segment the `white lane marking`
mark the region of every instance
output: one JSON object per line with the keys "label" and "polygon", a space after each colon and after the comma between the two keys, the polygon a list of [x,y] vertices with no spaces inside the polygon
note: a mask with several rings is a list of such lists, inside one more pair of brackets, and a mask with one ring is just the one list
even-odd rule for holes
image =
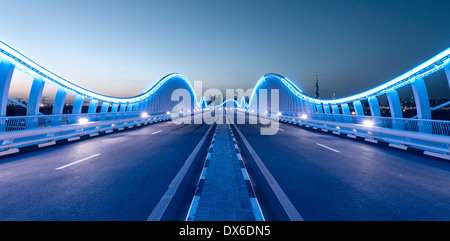
{"label": "white lane marking", "polygon": [[65,168],[79,163],[90,159],[100,155],[102,154],[98,153],[93,155],[82,159],[71,163],[60,167],[56,168],[56,170],[60,170]]}
{"label": "white lane marking", "polygon": [[189,156],[184,164],[175,177],[172,181],[165,193],[155,207],[150,215],[148,216],[147,221],[159,221],[162,217],[173,198],[185,176],[192,164],[195,158],[199,152],[202,146],[210,132],[213,126],[212,124]]}
{"label": "white lane marking", "polygon": [[288,216],[291,221],[302,221],[304,220],[298,212],[292,203],[277,182],[270,172],[259,157],[254,150],[250,145],[247,140],[239,129],[237,125],[234,125],[237,133],[241,138],[244,144],[247,148],[255,162],[265,178],[281,205],[285,212]]}
{"label": "white lane marking", "polygon": [[325,148],[338,153],[341,152],[337,150],[332,148],[319,143],[315,143],[318,145]]}
{"label": "white lane marking", "polygon": [[163,130],[158,130],[160,131],[157,131],[151,134],[153,135],[161,132]]}

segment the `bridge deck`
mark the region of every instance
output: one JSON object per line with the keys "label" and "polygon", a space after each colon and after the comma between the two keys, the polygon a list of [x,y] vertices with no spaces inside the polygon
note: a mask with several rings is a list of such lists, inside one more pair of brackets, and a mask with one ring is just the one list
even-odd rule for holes
{"label": "bridge deck", "polygon": [[242,159],[238,158],[229,125],[225,124],[218,124],[212,146],[212,150],[208,155],[191,207],[187,220],[190,221],[213,221],[217,220],[228,221],[252,221],[259,220],[263,217],[258,213],[258,210],[254,211],[255,204],[253,192],[249,183],[248,176],[242,163]]}

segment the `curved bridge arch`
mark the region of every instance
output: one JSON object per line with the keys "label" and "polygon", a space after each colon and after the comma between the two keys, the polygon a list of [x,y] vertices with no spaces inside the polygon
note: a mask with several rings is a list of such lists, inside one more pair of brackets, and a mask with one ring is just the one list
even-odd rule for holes
{"label": "curved bridge arch", "polygon": [[[370,106],[372,116],[380,116],[380,110],[377,97],[382,95],[386,95],[389,103],[392,117],[400,118],[403,117],[397,89],[411,84],[416,102],[417,118],[431,119],[431,114],[427,90],[425,84],[424,78],[437,71],[444,69],[450,87],[450,48],[430,59],[407,72],[379,86],[358,94],[346,97],[335,99],[318,99],[307,95],[295,84],[287,78],[277,74],[268,74],[259,79],[254,88],[249,103],[244,106],[251,110],[258,110],[259,90],[264,89],[272,90],[279,89],[279,110],[284,115],[296,116],[300,113],[315,113],[344,114],[351,115],[349,104],[353,105],[356,115],[364,115],[362,107],[361,101],[367,100]],[[267,109],[271,111],[270,100],[270,94],[268,94]]]}
{"label": "curved bridge arch", "polygon": [[114,97],[94,92],[79,86],[57,75],[36,63],[14,49],[0,41],[0,92],[0,116],[6,116],[6,106],[8,98],[9,87],[14,70],[17,69],[33,77],[34,78],[27,110],[27,114],[33,115],[38,113],[41,95],[45,84],[49,84],[57,88],[54,106],[52,114],[61,114],[65,99],[68,92],[76,95],[74,106],[72,113],[80,113],[83,102],[85,98],[90,99],[89,113],[95,112],[98,104],[102,102],[101,112],[107,112],[109,108],[111,112],[121,111],[143,111],[162,112],[170,111],[177,103],[171,101],[171,93],[176,89],[181,88],[189,91],[191,98],[191,109],[201,106],[202,98],[199,103],[192,86],[190,82],[184,75],[177,73],[170,74],[162,78],[156,82],[142,94],[130,97]]}

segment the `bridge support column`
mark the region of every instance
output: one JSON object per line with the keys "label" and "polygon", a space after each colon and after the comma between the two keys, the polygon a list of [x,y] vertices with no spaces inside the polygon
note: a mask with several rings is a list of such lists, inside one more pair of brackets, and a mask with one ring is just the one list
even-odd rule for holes
{"label": "bridge support column", "polygon": [[419,119],[431,119],[431,112],[430,107],[429,100],[426,87],[423,79],[419,78],[416,77],[414,81],[411,83],[413,91],[415,104],[416,104],[417,115]]}
{"label": "bridge support column", "polygon": [[316,104],[317,113],[324,113],[323,108],[321,104]]}
{"label": "bridge support column", "polygon": [[33,81],[29,96],[27,108],[26,115],[35,115],[39,114],[39,110],[41,101],[42,93],[45,85],[45,81],[40,77],[36,77]]}
{"label": "bridge support column", "polygon": [[11,81],[15,66],[7,59],[3,59],[0,63],[0,116],[6,116],[7,107],[8,95]]}
{"label": "bridge support column", "polygon": [[[431,112],[428,95],[425,83],[423,79],[419,78],[416,77],[412,83],[411,83],[413,91],[415,104],[416,104],[416,107],[418,119],[431,119]],[[420,132],[429,133],[433,132],[432,131],[432,126],[427,122],[420,122],[419,120],[418,124],[418,128]]]}
{"label": "bridge support column", "polygon": [[109,106],[110,104],[106,102],[103,102],[102,104],[101,111],[99,112],[103,113],[107,113],[109,108]]}
{"label": "bridge support column", "polygon": [[111,111],[109,112],[113,113],[118,112],[119,104],[115,103],[112,105]]}
{"label": "bridge support column", "polygon": [[143,100],[139,102],[138,105],[138,109],[137,107],[138,111],[145,111],[144,105],[145,103],[145,101]]}
{"label": "bridge support column", "polygon": [[67,92],[63,89],[62,88],[58,88],[55,98],[54,104],[52,112],[53,115],[58,114],[62,114],[65,102],[66,96],[67,96]]}
{"label": "bridge support column", "polygon": [[[323,108],[321,104],[317,104],[315,105],[316,107],[317,113],[322,114],[323,114]],[[321,120],[325,119],[323,117],[323,115],[320,115],[316,117],[318,118],[317,119]]]}
{"label": "bridge support column", "polygon": [[381,113],[378,100],[377,99],[375,96],[373,96],[368,99],[372,117],[373,116],[381,116]]}
{"label": "bridge support column", "polygon": [[338,122],[342,122],[342,118],[338,115],[340,115],[339,107],[336,105],[331,105],[332,110],[333,114],[333,119]]}
{"label": "bridge support column", "polygon": [[[371,112],[371,116],[377,117],[381,117],[381,113],[378,100],[377,97],[373,96],[368,98],[368,100]],[[379,118],[373,120],[375,126],[382,127],[383,127],[383,123],[381,118]]]}
{"label": "bridge support column", "polygon": [[444,65],[445,63],[444,67],[444,71],[445,71],[449,86],[450,89],[450,59],[446,59],[448,60],[445,60]]}
{"label": "bridge support column", "polygon": [[120,104],[120,107],[119,112],[125,112],[126,108],[127,108],[127,104]]}
{"label": "bridge support column", "polygon": [[363,104],[359,101],[354,101],[353,104],[355,111],[356,115],[359,116],[364,116],[364,111],[362,105]]}
{"label": "bridge support column", "polygon": [[309,113],[313,113],[312,108],[312,104],[308,102],[304,101],[304,106],[303,104],[304,110],[304,112]]}
{"label": "bridge support column", "polygon": [[[389,105],[391,116],[391,117],[396,118],[403,118],[403,115],[400,101],[398,93],[396,90],[392,89],[386,93]],[[397,129],[403,130],[403,125],[402,121],[393,119],[392,122],[392,128]]]}
{"label": "bridge support column", "polygon": [[310,104],[311,109],[311,113],[317,113],[317,109],[316,104]]}
{"label": "bridge support column", "polygon": [[328,105],[323,105],[324,113],[329,114],[331,114],[330,106]]}
{"label": "bridge support column", "polygon": [[[53,106],[52,115],[59,115],[63,113],[64,106],[67,94],[67,93],[64,89],[60,88],[58,88],[55,98],[54,104]],[[62,117],[63,116],[59,117],[53,117],[52,124],[52,126],[57,126],[61,125]]]}
{"label": "bridge support column", "polygon": [[110,104],[107,102],[103,102],[101,108],[100,113],[103,113],[100,116],[100,120],[106,120],[107,116],[107,114],[104,114],[108,112],[109,106]]}
{"label": "bridge support column", "polygon": [[332,109],[334,115],[339,115],[340,114],[339,107],[337,105],[332,105],[332,107],[331,105]]}
{"label": "bridge support column", "polygon": [[342,104],[341,107],[342,111],[344,115],[351,115],[350,109],[348,105],[349,104]]}
{"label": "bridge support column", "polygon": [[81,114],[83,104],[84,100],[84,97],[80,95],[78,95],[75,97],[74,106],[73,104],[72,114]]}
{"label": "bridge support column", "polygon": [[96,100],[91,100],[89,106],[88,113],[96,113],[96,110],[98,105],[98,101]]}
{"label": "bridge support column", "polygon": [[364,116],[364,112],[362,104],[360,101],[354,101],[353,104],[355,111],[356,116],[354,117],[354,121],[352,121],[356,124],[360,124],[363,123],[363,119],[358,116]]}
{"label": "bridge support column", "polygon": [[325,104],[323,106],[322,104],[324,111],[324,113],[328,115],[325,116],[325,120],[329,121],[333,121],[333,116],[332,118],[331,113],[330,106]]}
{"label": "bridge support column", "polygon": [[[41,101],[42,93],[44,88],[45,82],[41,77],[36,77],[33,81],[29,96],[27,108],[26,115],[38,115]],[[25,129],[30,129],[37,128],[39,123],[39,118],[37,117],[35,118],[28,118],[27,117]]]}
{"label": "bridge support column", "polygon": [[352,123],[352,121],[351,116],[350,118],[351,113],[350,109],[347,103],[343,104],[342,103],[341,107],[343,115],[347,115],[341,120],[345,123]]}
{"label": "bridge support column", "polygon": [[403,114],[402,112],[401,105],[398,93],[396,90],[393,89],[386,93],[390,109],[391,117],[396,118],[403,118]]}

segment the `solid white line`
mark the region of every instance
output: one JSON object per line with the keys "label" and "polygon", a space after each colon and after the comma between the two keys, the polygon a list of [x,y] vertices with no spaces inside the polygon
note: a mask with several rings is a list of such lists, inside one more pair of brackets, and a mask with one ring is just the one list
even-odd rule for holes
{"label": "solid white line", "polygon": [[319,143],[315,143],[318,145],[325,148],[338,153],[341,152],[337,150],[321,144]]}
{"label": "solid white line", "polygon": [[192,201],[189,209],[188,214],[185,221],[194,221],[195,216],[197,209],[200,197],[201,196],[194,196],[193,200]]}
{"label": "solid white line", "polygon": [[102,154],[98,153],[93,155],[82,159],[71,163],[57,168],[55,169],[59,170],[63,169],[65,168],[79,163],[95,157],[100,155]]}
{"label": "solid white line", "polygon": [[239,129],[237,125],[234,126],[238,134],[241,138],[244,144],[247,148],[258,167],[276,196],[282,207],[291,221],[303,221],[303,219],[287,196],[279,185],[278,183],[267,168],[251,146],[250,145],[242,133]]}
{"label": "solid white line", "polygon": [[157,131],[151,134],[153,135],[161,132],[163,130],[158,130],[160,131]]}
{"label": "solid white line", "polygon": [[157,205],[155,207],[151,214],[148,216],[147,221],[159,221],[162,217],[173,198],[186,174],[191,166],[195,158],[199,152],[202,146],[210,132],[213,126],[212,124],[189,156],[184,164],[180,170],[172,181],[165,193],[161,198]]}
{"label": "solid white line", "polygon": [[258,221],[264,221],[264,218],[261,210],[260,207],[259,203],[256,198],[250,198],[251,203],[254,215],[255,215],[255,220]]}

